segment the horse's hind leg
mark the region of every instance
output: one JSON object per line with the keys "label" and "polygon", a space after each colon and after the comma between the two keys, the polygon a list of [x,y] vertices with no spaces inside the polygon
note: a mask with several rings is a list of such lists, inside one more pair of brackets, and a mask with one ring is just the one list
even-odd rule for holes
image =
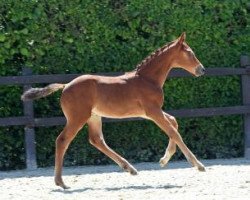
{"label": "horse's hind leg", "polygon": [[90,143],[106,155],[119,165],[121,168],[133,175],[137,175],[137,171],[129,162],[114,151],[107,145],[104,139],[102,131],[102,123],[101,118],[100,116],[92,115],[90,119],[88,120],[87,125],[88,123],[89,139]]}
{"label": "horse's hind leg", "polygon": [[[83,123],[77,123],[68,121],[65,127],[56,140],[56,144],[55,163],[55,184],[65,189],[69,188],[64,183],[62,177],[62,169],[64,156],[67,149],[69,145],[74,138],[78,132],[82,127],[84,125],[84,121]],[[87,120],[86,118],[85,122],[85,124]]]}
{"label": "horse's hind leg", "polygon": [[[168,146],[163,157],[161,158],[159,162],[162,168],[163,167],[169,162],[169,161],[173,155],[176,151],[176,144],[170,137],[169,140]],[[172,116],[166,113],[164,113],[165,117],[172,123],[173,127],[175,127],[176,130],[178,130],[178,124],[175,118],[175,117]]]}

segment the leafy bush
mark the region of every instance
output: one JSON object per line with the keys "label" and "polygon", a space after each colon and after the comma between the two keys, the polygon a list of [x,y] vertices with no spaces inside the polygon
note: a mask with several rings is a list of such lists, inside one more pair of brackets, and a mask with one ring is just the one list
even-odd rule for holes
{"label": "leafy bush", "polygon": [[[230,0],[217,1],[207,0],[137,0],[133,1],[117,0],[108,0],[98,1],[82,0],[66,1],[8,0],[0,2],[0,76],[21,75],[21,66],[29,66],[35,74],[115,72],[132,70],[143,58],[156,49],[180,35],[183,31],[187,31],[187,38],[188,42],[204,65],[208,67],[239,67],[239,59],[241,54],[250,52],[250,31],[249,20],[250,5],[247,0],[234,1]],[[187,144],[199,157],[206,158],[237,157],[243,155],[243,133],[241,116],[179,119],[180,130]],[[202,107],[225,106],[241,104],[240,86],[240,77],[231,77],[209,78],[205,77],[197,79],[181,78],[168,80],[164,87],[165,93],[165,102],[164,109],[193,108]],[[132,161],[156,161],[164,152],[168,140],[152,122],[139,121],[135,122],[110,123],[104,124],[104,130],[108,143],[119,152]],[[12,169],[24,167],[23,133],[23,127],[0,128],[0,169]],[[84,129],[72,144],[68,152],[65,165],[109,163],[109,159],[88,144],[86,128]],[[36,135],[39,167],[53,165],[54,155],[54,141],[62,127],[36,128]],[[22,91],[20,87],[7,86],[0,86],[0,117],[17,116],[23,115],[22,104],[19,97]],[[37,117],[46,116],[58,116],[62,114],[59,105],[60,92],[55,95],[35,102],[35,112]],[[181,158],[181,154],[177,152],[175,159]]]}

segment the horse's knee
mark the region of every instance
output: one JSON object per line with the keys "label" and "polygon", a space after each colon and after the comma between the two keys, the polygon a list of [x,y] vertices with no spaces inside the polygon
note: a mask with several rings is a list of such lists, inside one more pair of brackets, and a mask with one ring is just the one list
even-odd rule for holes
{"label": "horse's knee", "polygon": [[91,145],[96,146],[101,145],[99,144],[104,144],[104,139],[100,137],[89,137],[89,141]]}

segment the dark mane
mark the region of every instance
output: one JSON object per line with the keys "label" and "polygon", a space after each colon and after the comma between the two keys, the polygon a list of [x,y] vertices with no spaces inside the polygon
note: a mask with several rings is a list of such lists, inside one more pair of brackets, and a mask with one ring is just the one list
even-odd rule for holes
{"label": "dark mane", "polygon": [[160,55],[166,50],[168,49],[170,45],[174,43],[175,42],[172,42],[168,43],[162,47],[158,49],[152,53],[143,60],[142,61],[142,62],[137,65],[135,70],[138,71],[144,66],[148,64],[152,59]]}

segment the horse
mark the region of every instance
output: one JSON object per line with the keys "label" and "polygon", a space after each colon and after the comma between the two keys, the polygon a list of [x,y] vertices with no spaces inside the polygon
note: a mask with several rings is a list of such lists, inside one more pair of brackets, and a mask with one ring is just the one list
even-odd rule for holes
{"label": "horse", "polygon": [[124,118],[139,117],[153,121],[169,138],[169,142],[164,155],[159,161],[161,166],[165,166],[176,151],[176,144],[190,163],[200,171],[205,171],[205,167],[196,157],[185,144],[178,130],[178,124],[175,117],[163,111],[162,108],[164,101],[163,86],[169,73],[172,68],[182,68],[197,77],[205,74],[205,69],[192,50],[186,42],[186,35],[184,31],[180,37],[158,49],[142,61],[134,70],[119,76],[112,77],[93,75],[81,75],[70,82],[66,84],[53,83],[43,88],[32,88],[23,93],[21,98],[23,101],[36,99],[47,96],[56,91],[62,89],[60,101],[61,107],[66,119],[66,125],[56,140],[55,161],[55,173],[54,180],[56,185],[65,189],[70,188],[64,184],[62,176],[63,161],[66,150],[81,128],[86,124],[88,125],[89,142],[95,147],[109,157],[123,169],[133,175],[137,175],[137,170],[124,158],[109,147],[105,141],[102,130],[102,117],[113,118]]}

